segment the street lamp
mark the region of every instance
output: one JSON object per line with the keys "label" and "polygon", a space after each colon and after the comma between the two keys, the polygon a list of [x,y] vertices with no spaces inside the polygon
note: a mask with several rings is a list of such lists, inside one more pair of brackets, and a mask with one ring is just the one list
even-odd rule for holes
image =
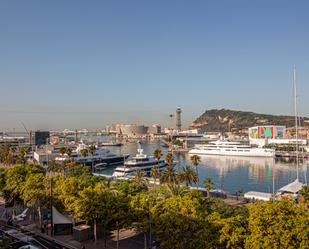
{"label": "street lamp", "polygon": [[149,221],[149,248],[152,249],[152,224],[151,209],[151,202],[150,198],[147,198],[148,205]]}

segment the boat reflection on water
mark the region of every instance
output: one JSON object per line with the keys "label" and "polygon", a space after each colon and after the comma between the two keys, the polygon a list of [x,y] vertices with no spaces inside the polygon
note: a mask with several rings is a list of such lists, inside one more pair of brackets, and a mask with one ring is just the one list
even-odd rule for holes
{"label": "boat reflection on water", "polygon": [[[201,162],[198,171],[200,179],[200,187],[204,186],[204,180],[208,177],[212,178],[214,184],[214,188],[219,188],[229,192],[235,192],[239,190],[248,191],[252,191],[271,192],[272,188],[273,180],[275,181],[275,188],[278,189],[295,180],[296,176],[296,163],[292,161],[279,160],[271,158],[251,157],[229,156],[201,155]],[[159,141],[142,141],[142,147],[145,153],[151,156],[156,149],[162,149],[162,159],[164,159],[167,153],[166,149],[162,148]],[[109,150],[116,154],[126,154],[135,155],[138,146],[136,142],[131,143],[126,143],[122,146],[118,147],[110,147]],[[187,153],[174,153],[175,161],[179,162],[175,167],[175,169],[180,171],[186,165],[192,165],[190,158],[192,156]],[[306,182],[306,177],[309,178],[307,171],[308,161],[300,162],[299,173],[300,182]],[[115,168],[107,167],[104,173],[112,175]]]}
{"label": "boat reflection on water", "polygon": [[[248,191],[253,189],[260,191],[269,191],[272,187],[273,181],[277,189],[294,180],[296,173],[296,169],[295,162],[282,160],[278,160],[273,158],[249,157],[229,156],[204,155],[200,155],[201,160],[200,165],[198,168],[201,185],[202,186],[203,182],[206,177],[211,177],[215,183],[215,187],[219,187],[228,191],[230,190],[234,191],[243,190]],[[302,161],[299,166],[300,176],[305,181],[307,170],[308,161]],[[190,155],[180,155],[178,160],[186,164],[190,164]]]}

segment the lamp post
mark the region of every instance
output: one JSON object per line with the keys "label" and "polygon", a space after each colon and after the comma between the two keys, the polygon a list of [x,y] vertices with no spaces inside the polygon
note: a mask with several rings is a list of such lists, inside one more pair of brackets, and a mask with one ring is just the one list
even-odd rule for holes
{"label": "lamp post", "polygon": [[151,202],[149,198],[148,201],[149,207],[148,205],[149,211],[149,248],[152,249],[152,224],[151,209]]}
{"label": "lamp post", "polygon": [[51,218],[50,216],[51,222],[51,236],[55,235],[54,234],[54,230],[53,217],[53,183],[52,174],[50,174],[50,212]]}

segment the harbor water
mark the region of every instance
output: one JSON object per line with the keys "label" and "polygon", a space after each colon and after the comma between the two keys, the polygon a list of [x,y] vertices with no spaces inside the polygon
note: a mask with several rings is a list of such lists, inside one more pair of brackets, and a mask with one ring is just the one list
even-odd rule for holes
{"label": "harbor water", "polygon": [[[210,177],[214,184],[214,188],[219,188],[231,193],[251,191],[272,192],[273,186],[273,182],[276,190],[289,183],[295,180],[297,175],[297,170],[296,163],[287,161],[268,158],[242,157],[220,156],[208,156],[201,156],[201,162],[198,168],[198,172],[200,180],[200,186],[203,186],[203,183],[206,177]],[[137,152],[137,142],[129,142],[120,147],[107,147],[109,150],[118,154],[129,154],[133,157]],[[163,159],[168,152],[166,148],[162,148],[159,141],[141,141],[141,145],[145,153],[152,156],[155,149],[162,149]],[[175,159],[178,163],[175,169],[179,170],[186,165],[191,165],[190,155],[187,153],[173,153]],[[300,162],[299,169],[299,179],[303,182],[307,182],[308,176],[308,161]],[[111,175],[116,167],[110,167],[100,172]]]}

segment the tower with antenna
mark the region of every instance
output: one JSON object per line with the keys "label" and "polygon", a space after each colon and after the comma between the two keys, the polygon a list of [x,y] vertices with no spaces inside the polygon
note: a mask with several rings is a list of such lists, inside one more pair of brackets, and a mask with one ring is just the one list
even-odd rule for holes
{"label": "tower with antenna", "polygon": [[176,129],[179,131],[181,131],[181,113],[182,111],[180,107],[178,106],[176,110]]}

